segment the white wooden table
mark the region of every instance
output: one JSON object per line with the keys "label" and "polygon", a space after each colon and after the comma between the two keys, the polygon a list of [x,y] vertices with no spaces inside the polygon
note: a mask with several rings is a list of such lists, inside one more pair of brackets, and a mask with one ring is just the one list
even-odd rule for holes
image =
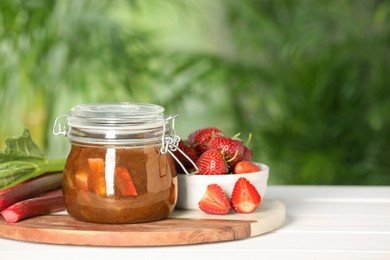
{"label": "white wooden table", "polygon": [[340,259],[390,259],[390,187],[324,186],[270,186],[266,197],[282,201],[287,209],[287,218],[284,226],[273,232],[256,237],[237,241],[183,246],[155,247],[128,247],[124,248],[53,245],[16,241],[5,239],[0,239],[0,259],[37,259],[41,260],[50,259],[83,259],[87,260],[108,259],[211,259]]}

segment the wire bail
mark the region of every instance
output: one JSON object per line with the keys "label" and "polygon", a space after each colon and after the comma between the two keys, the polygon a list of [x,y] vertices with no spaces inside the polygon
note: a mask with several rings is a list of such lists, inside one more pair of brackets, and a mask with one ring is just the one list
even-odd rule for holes
{"label": "wire bail", "polygon": [[[164,122],[163,127],[162,142],[162,146],[160,150],[162,154],[166,154],[168,151],[170,154],[182,168],[186,175],[193,175],[199,172],[199,170],[197,166],[188,155],[183,152],[178,146],[180,141],[180,136],[176,135],[175,128],[175,119],[178,115],[176,114],[174,115],[170,115],[165,118],[165,122],[166,120],[169,124],[169,120],[171,120],[171,126],[172,134],[168,135],[164,134],[166,133],[166,125]],[[177,157],[174,153],[175,151],[179,151],[194,167],[195,171],[189,172],[188,172],[186,168],[183,164]]]}
{"label": "wire bail", "polygon": [[[53,127],[52,132],[55,136],[62,135],[66,136],[68,132],[68,128],[67,119],[68,115],[60,115],[56,117]],[[63,123],[63,125],[61,125],[60,119],[62,118],[66,118]]]}

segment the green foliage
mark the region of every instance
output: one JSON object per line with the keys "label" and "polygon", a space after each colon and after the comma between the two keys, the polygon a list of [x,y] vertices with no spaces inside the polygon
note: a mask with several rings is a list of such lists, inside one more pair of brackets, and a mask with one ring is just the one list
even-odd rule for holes
{"label": "green foliage", "polygon": [[6,140],[6,148],[0,154],[0,190],[13,186],[27,180],[38,176],[48,172],[56,172],[64,170],[65,160],[49,161],[46,156],[31,138],[28,129],[25,129],[22,136],[17,138],[11,137]]}
{"label": "green foliage", "polygon": [[110,3],[106,1],[47,1],[43,0],[27,1],[17,1],[7,0],[1,2],[0,51],[2,58],[0,62],[1,108],[0,117],[9,118],[8,114],[11,109],[13,117],[6,124],[0,124],[2,136],[10,136],[21,130],[24,126],[28,126],[38,143],[56,155],[63,155],[64,145],[58,150],[58,144],[51,138],[51,129],[55,116],[68,112],[71,107],[79,103],[109,101],[117,101],[123,98],[138,100],[150,96],[145,89],[148,81],[145,67],[149,64],[148,59],[152,58],[154,50],[148,46],[152,35],[148,31],[123,25],[111,14]]}
{"label": "green foliage", "polygon": [[40,0],[20,1],[2,0],[0,4],[0,115],[4,120],[0,127],[0,137],[6,137],[20,131],[25,126],[29,126],[33,134],[51,156],[65,156],[67,151],[66,141],[51,137],[51,127],[56,115],[67,113],[73,105],[90,102],[129,101],[158,103],[167,108],[168,113],[180,113],[181,117],[177,119],[177,131],[184,138],[194,129],[205,126],[218,126],[230,135],[241,132],[243,137],[253,133],[252,146],[255,160],[271,165],[271,183],[310,184],[390,184],[390,131],[390,87],[390,5],[389,1],[341,0],[322,1],[288,0],[270,1],[266,0],[168,1],[96,1],[86,0],[52,1]]}
{"label": "green foliage", "polygon": [[34,143],[30,136],[29,130],[25,129],[22,135],[17,138],[13,137],[7,138],[5,142],[7,148],[2,152],[0,152],[0,163],[8,162],[13,160],[18,161],[24,161],[41,162],[46,161],[46,157],[42,150]]}

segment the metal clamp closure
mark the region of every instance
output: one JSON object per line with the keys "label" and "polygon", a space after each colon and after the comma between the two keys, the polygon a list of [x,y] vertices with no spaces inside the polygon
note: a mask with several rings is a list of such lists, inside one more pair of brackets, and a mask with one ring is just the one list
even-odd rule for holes
{"label": "metal clamp closure", "polygon": [[[187,175],[193,175],[199,172],[199,170],[196,164],[192,161],[190,157],[181,150],[178,146],[180,141],[180,137],[175,133],[174,123],[175,119],[178,115],[171,115],[165,118],[166,122],[167,121],[171,120],[171,128],[172,134],[168,136],[166,136],[166,125],[165,121],[163,127],[162,142],[162,146],[159,151],[163,154],[166,154],[168,151],[170,154],[176,161]],[[185,158],[192,164],[195,170],[191,172],[189,172],[179,159],[177,157],[174,152],[179,151],[183,156]]]}
{"label": "metal clamp closure", "polygon": [[[68,115],[59,115],[61,116],[57,116],[54,123],[52,131],[54,135],[59,136],[57,135],[62,135],[66,136],[68,132],[69,127],[68,129],[67,119]],[[61,121],[63,121],[63,125],[62,126]],[[66,119],[63,119],[64,118]]]}

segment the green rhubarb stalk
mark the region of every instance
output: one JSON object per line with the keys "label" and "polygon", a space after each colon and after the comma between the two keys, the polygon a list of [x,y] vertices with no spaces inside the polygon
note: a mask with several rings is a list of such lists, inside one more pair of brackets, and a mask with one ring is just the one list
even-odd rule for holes
{"label": "green rhubarb stalk", "polygon": [[22,136],[17,138],[13,137],[9,138],[5,141],[6,147],[0,154],[0,191],[41,175],[50,172],[59,172],[63,171],[65,163],[65,159],[53,160],[49,160],[43,152],[33,141],[30,136],[29,130],[25,129]]}

